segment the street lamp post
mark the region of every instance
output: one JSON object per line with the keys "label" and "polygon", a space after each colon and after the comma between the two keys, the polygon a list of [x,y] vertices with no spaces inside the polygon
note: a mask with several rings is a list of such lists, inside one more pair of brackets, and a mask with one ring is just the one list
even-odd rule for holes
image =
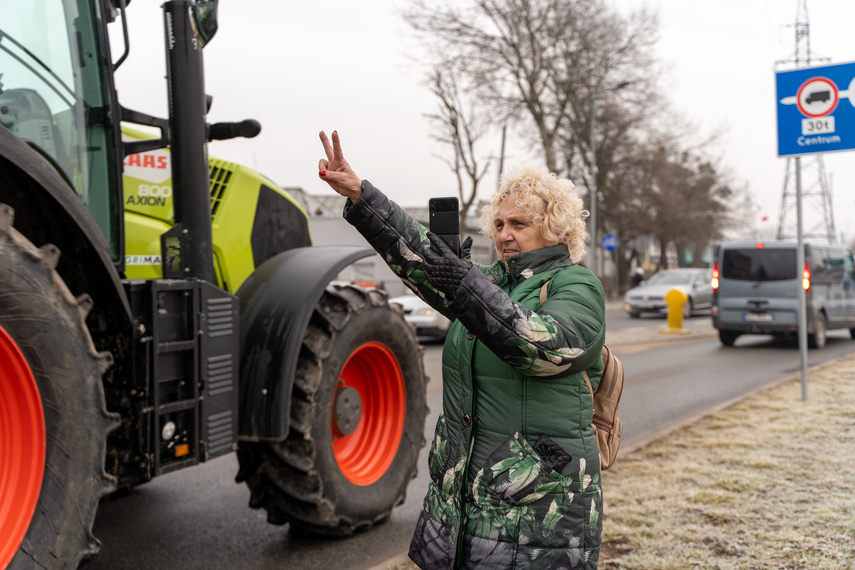
{"label": "street lamp post", "polygon": [[597,186],[596,141],[595,137],[596,127],[596,114],[597,98],[603,93],[607,91],[616,91],[627,87],[631,82],[627,81],[623,81],[611,88],[594,92],[591,104],[590,131],[590,201],[591,199],[590,212],[591,229],[590,233],[593,250],[592,270],[598,276],[602,273],[599,261],[599,245],[597,239]]}
{"label": "street lamp post", "polygon": [[598,259],[599,248],[597,242],[597,176],[596,153],[595,132],[596,110],[597,93],[594,94],[591,105],[590,132],[590,202],[591,200],[590,210],[591,232],[590,230],[593,257],[592,262],[592,271],[599,276]]}

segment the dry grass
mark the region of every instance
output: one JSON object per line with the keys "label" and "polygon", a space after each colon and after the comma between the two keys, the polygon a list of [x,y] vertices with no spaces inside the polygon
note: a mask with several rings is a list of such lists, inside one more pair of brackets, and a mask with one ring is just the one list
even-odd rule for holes
{"label": "dry grass", "polygon": [[605,514],[600,568],[663,569],[701,568],[714,569],[824,569],[855,568],[855,355],[809,370],[807,402],[802,401],[800,375],[756,394],[728,408],[711,414],[634,452],[621,454],[613,467],[604,474]]}

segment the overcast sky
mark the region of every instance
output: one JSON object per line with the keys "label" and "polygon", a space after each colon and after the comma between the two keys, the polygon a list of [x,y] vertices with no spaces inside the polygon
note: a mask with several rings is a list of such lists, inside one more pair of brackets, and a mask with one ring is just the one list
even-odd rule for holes
{"label": "overcast sky", "polygon": [[[219,32],[205,49],[207,92],[215,98],[209,117],[211,122],[256,118],[264,127],[258,138],[211,143],[210,154],[255,168],[283,186],[300,186],[312,193],[328,193],[328,187],[317,179],[317,161],[323,155],[317,132],[339,130],[347,160],[361,177],[367,178],[404,206],[423,205],[431,196],[456,194],[456,183],[447,166],[434,155],[444,150],[431,140],[425,114],[432,112],[436,103],[423,83],[425,70],[418,65],[418,46],[398,14],[405,0],[326,0],[322,3],[273,0],[219,0]],[[776,62],[793,57],[798,0],[612,0],[614,6],[628,10],[644,6],[657,7],[661,18],[659,56],[671,69],[660,85],[666,99],[705,133],[724,128],[726,133],[714,153],[722,165],[732,171],[736,185],[747,188],[757,206],[756,223],[766,234],[774,235],[782,197],[786,159],[777,157],[775,78]],[[117,73],[120,102],[127,107],[163,117],[166,113],[165,73],[161,3],[153,0],[134,0],[128,8],[131,55]],[[855,5],[852,0],[808,0],[812,53],[817,65],[855,62],[855,43],[852,39]],[[823,161],[833,183],[835,225],[850,241],[855,235],[855,151],[826,154]],[[516,148],[505,164],[525,163],[537,156]],[[483,194],[486,198],[494,188],[495,172]]]}

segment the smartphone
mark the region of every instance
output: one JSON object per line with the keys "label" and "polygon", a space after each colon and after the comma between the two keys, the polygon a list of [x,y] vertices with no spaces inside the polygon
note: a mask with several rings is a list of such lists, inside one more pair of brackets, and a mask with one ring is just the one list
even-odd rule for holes
{"label": "smartphone", "polygon": [[458,197],[440,197],[429,199],[429,217],[430,231],[436,234],[445,241],[455,254],[459,256],[460,250],[459,209]]}

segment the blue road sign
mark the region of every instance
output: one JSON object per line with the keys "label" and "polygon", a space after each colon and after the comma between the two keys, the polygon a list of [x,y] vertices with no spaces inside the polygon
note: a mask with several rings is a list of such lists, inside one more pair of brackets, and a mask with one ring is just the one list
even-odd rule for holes
{"label": "blue road sign", "polygon": [[601,241],[602,246],[605,250],[610,252],[615,250],[619,242],[619,241],[616,235],[612,233],[609,233],[604,235]]}
{"label": "blue road sign", "polygon": [[778,156],[789,156],[855,149],[855,63],[842,64],[798,69],[776,73],[777,118],[778,138]]}

